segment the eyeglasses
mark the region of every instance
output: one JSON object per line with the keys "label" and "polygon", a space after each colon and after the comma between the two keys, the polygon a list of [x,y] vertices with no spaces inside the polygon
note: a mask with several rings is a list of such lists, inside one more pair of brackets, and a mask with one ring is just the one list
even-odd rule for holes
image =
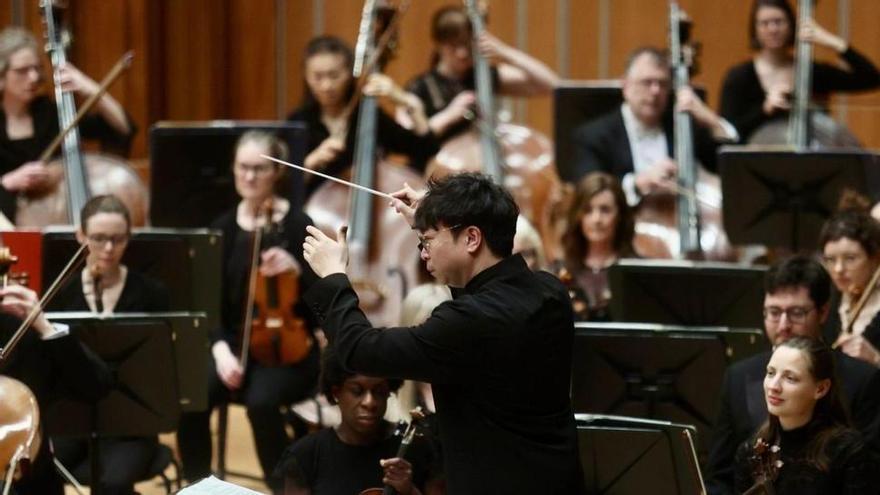
{"label": "eyeglasses", "polygon": [[643,78],[645,79],[637,79],[633,82],[641,88],[645,89],[649,89],[656,84],[661,90],[666,90],[670,88],[670,81],[667,79]]}
{"label": "eyeglasses", "polygon": [[[419,233],[418,238],[419,242],[417,246],[418,250],[420,254],[424,251],[430,254],[430,243],[435,239],[433,238],[429,239]],[[462,224],[458,224],[454,226],[438,229],[437,228],[435,236],[440,233],[446,231],[451,231],[460,228]]]}
{"label": "eyeglasses", "polygon": [[129,236],[128,234],[104,235],[106,234],[92,234],[87,236],[88,242],[94,246],[105,246],[108,242],[113,246],[118,246],[127,243]]}
{"label": "eyeglasses", "polygon": [[256,176],[266,176],[272,173],[275,169],[274,165],[269,164],[251,165],[240,163],[235,163],[234,168],[234,172],[244,175],[251,172]]}
{"label": "eyeglasses", "polygon": [[766,321],[777,322],[781,320],[783,313],[790,322],[799,324],[804,322],[808,314],[812,312],[815,308],[813,307],[801,307],[797,306],[788,308],[781,308],[776,306],[764,307],[763,313]]}
{"label": "eyeglasses", "polygon": [[765,28],[773,26],[782,26],[788,24],[788,20],[784,16],[779,18],[773,18],[760,20],[756,21],[756,25],[761,28]]}
{"label": "eyeglasses", "polygon": [[838,263],[842,264],[844,268],[849,268],[867,258],[862,254],[852,253],[854,254],[845,254],[838,256],[822,256],[822,263],[829,269],[835,267]]}
{"label": "eyeglasses", "polygon": [[11,67],[7,69],[19,76],[26,76],[32,71],[36,72],[40,77],[43,73],[43,69],[42,65],[36,64],[19,67]]}

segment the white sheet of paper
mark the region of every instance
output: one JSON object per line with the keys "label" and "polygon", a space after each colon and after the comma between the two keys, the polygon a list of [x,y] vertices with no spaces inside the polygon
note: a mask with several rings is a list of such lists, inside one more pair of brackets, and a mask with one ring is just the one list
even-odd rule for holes
{"label": "white sheet of paper", "polygon": [[221,480],[213,476],[210,476],[177,492],[180,495],[264,495],[264,494]]}

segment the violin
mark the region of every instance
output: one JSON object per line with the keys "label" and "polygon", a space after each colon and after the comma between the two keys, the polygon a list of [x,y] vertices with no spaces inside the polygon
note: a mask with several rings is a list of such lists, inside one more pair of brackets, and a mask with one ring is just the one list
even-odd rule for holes
{"label": "violin", "polygon": [[[40,417],[37,400],[31,390],[23,383],[10,377],[0,376],[0,471],[4,472],[3,495],[7,495],[17,474],[22,474],[25,468],[34,461],[40,446],[41,438],[39,427]],[[0,284],[5,287],[12,278],[20,278],[9,274],[10,267],[19,259],[12,255],[8,247],[2,247],[0,251]]]}
{"label": "violin", "polygon": [[[420,406],[410,411],[412,420],[407,424],[401,439],[400,445],[395,456],[397,458],[404,458],[413,440],[418,434],[418,430],[421,426],[421,422],[426,416]],[[394,495],[396,492],[393,487],[386,485],[381,488],[371,488],[360,491],[359,495]]]}
{"label": "violin", "polygon": [[783,466],[783,462],[780,458],[780,454],[781,450],[778,444],[770,445],[765,439],[758,437],[755,442],[752,453],[748,459],[752,469],[753,485],[743,495],[771,495],[775,494],[773,484],[777,478],[780,470]]}
{"label": "violin", "polygon": [[[62,147],[62,163],[55,161],[47,164],[51,184],[49,190],[17,198],[16,225],[34,227],[62,224],[78,224],[78,213],[93,194],[113,194],[119,197],[129,209],[133,226],[141,226],[147,224],[148,210],[148,191],[134,170],[126,163],[112,156],[95,154],[85,155],[81,153],[79,136],[76,124],[84,113],[77,113],[73,96],[70,92],[62,91],[59,81],[59,70],[66,62],[65,49],[70,40],[69,32],[59,21],[63,11],[63,2],[55,0],[40,0],[47,41],[46,48],[50,55],[54,73],[56,102],[60,132],[58,139]],[[52,143],[41,156],[42,161],[47,162],[58,144]],[[88,105],[94,104],[111,82],[108,77],[108,84],[102,84],[102,90],[90,99]],[[125,65],[121,61],[111,74],[129,65],[131,57],[127,54]]]}
{"label": "violin", "polygon": [[[268,237],[277,236],[279,227],[272,221],[273,211],[272,204],[273,200],[270,196],[260,208],[265,219],[265,226],[255,228],[249,279],[248,301],[243,332],[240,360],[243,369],[247,369],[247,362],[250,356],[261,365],[274,367],[295,364],[306,358],[313,344],[313,340],[302,318],[294,314],[293,308],[299,297],[299,284],[298,275],[293,272],[287,272],[269,277],[260,273],[259,266],[260,255],[264,244],[272,244],[263,241]],[[255,225],[260,211],[255,213]]]}

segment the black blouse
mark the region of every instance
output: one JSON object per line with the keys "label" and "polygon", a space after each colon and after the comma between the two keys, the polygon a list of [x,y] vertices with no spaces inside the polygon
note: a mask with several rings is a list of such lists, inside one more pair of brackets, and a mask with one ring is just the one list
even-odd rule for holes
{"label": "black blouse", "polygon": [[[764,114],[763,105],[767,94],[761,85],[753,60],[749,60],[733,67],[728,72],[723,82],[721,96],[721,115],[737,128],[742,141],[746,142],[759,127],[778,116]],[[812,72],[813,90],[814,95],[825,96],[834,91],[852,92],[870,90],[880,86],[880,73],[871,61],[850,47],[841,57],[851,68],[851,73],[826,63],[814,63]]]}
{"label": "black blouse", "polygon": [[[440,150],[438,142],[432,133],[420,136],[401,126],[380,109],[377,113],[377,145],[381,151],[399,153],[408,156],[410,167],[420,172],[424,171],[427,161]],[[305,122],[309,128],[306,155],[319,147],[322,142],[330,136],[330,132],[321,120],[320,110],[317,105],[304,105],[289,115],[287,120]],[[320,172],[337,177],[351,167],[354,158],[359,110],[356,108],[349,117],[345,148],[337,157]],[[306,195],[310,196],[325,179],[310,175],[306,181]]]}
{"label": "black blouse", "polygon": [[[169,294],[166,287],[159,282],[130,269],[129,269],[126,278],[125,284],[113,312],[159,312],[168,311],[170,306]],[[81,278],[77,276],[72,278],[62,289],[49,305],[50,311],[90,311],[83,290]]]}
{"label": "black blouse", "polygon": [[[806,461],[806,457],[811,441],[822,431],[822,427],[811,423],[803,427],[781,433],[780,444],[780,458],[783,463],[773,484],[776,495],[863,495],[880,493],[880,479],[877,475],[880,465],[876,453],[865,447],[858,431],[847,428],[841,429],[834,433],[826,448],[825,454],[828,458],[828,467],[824,472]],[[753,485],[753,476],[749,458],[752,454],[753,439],[739,447],[736,457],[736,493],[743,493]]]}

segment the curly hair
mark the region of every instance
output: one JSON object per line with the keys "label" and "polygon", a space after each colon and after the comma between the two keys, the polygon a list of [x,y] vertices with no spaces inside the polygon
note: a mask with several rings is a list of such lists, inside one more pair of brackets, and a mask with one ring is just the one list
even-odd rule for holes
{"label": "curly hair", "polygon": [[[323,351],[321,361],[321,371],[319,379],[319,387],[320,391],[326,398],[328,402],[335,405],[337,403],[332,390],[342,386],[346,380],[358,374],[344,368],[336,351],[334,346],[328,345]],[[400,379],[392,379],[387,379],[390,392],[396,392],[402,385],[403,381]]]}

